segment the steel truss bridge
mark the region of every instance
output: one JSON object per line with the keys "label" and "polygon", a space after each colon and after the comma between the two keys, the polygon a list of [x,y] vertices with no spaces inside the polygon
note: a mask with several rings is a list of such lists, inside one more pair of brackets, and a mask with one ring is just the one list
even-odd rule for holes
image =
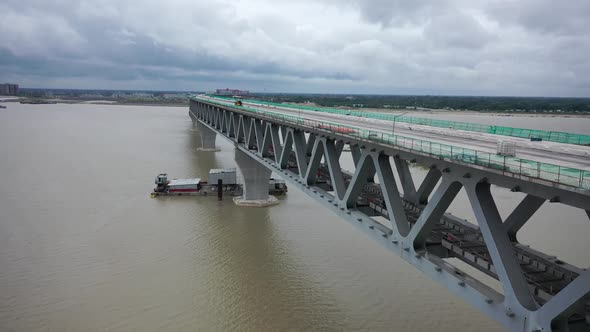
{"label": "steel truss bridge", "polygon": [[[432,142],[429,150],[416,148],[415,141],[409,146],[403,137],[384,138],[383,133],[367,131],[353,126],[342,125],[336,121],[322,122],[300,113],[295,116],[258,104],[235,105],[231,102],[204,96],[193,96],[190,101],[189,115],[198,126],[205,149],[215,149],[215,134],[234,142],[238,166],[244,175],[246,199],[263,200],[267,194],[268,177],[274,172],[407,262],[511,331],[590,331],[590,271],[573,266],[518,242],[517,232],[545,202],[557,202],[585,211],[590,218],[590,194],[583,169],[579,178],[552,178],[542,174],[540,165],[536,174],[522,171],[522,161],[519,172],[505,160],[478,162],[458,153],[433,153]],[[501,218],[490,189],[491,184],[525,194],[523,199],[505,220]],[[445,212],[463,187],[466,192],[478,225],[472,224]],[[491,287],[479,278],[453,265],[451,258],[457,259],[499,281],[502,290]],[[419,186],[415,186],[409,167],[410,162],[428,168],[427,176]],[[343,170],[340,165],[342,153],[345,147],[350,149],[355,166],[355,171]],[[397,173],[403,194],[399,191],[394,169]]]}

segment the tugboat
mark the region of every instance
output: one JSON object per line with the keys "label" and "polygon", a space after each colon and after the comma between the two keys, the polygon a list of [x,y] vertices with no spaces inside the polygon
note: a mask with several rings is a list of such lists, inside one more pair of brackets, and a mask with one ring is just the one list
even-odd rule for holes
{"label": "tugboat", "polygon": [[[165,172],[160,174],[155,178],[156,187],[151,194],[152,197],[165,196],[199,195],[204,196],[212,195],[214,196],[218,194],[218,184],[221,179],[223,195],[236,196],[241,196],[243,192],[243,185],[237,182],[236,169],[210,169],[208,181],[204,181],[200,178],[194,178],[176,179],[168,180],[168,176]],[[271,178],[269,181],[269,194],[274,195],[284,195],[288,190],[285,181]]]}

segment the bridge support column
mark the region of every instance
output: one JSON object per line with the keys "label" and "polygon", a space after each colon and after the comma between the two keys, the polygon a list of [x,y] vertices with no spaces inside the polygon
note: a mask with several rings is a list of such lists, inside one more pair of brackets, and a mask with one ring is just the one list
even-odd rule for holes
{"label": "bridge support column", "polygon": [[196,121],[196,126],[200,136],[201,140],[201,147],[196,149],[197,151],[216,152],[221,150],[215,146],[216,135],[215,131],[212,130],[206,126],[200,121]]}
{"label": "bridge support column", "polygon": [[242,175],[244,181],[243,188],[243,196],[234,198],[234,203],[241,206],[262,207],[278,204],[279,202],[277,198],[269,194],[269,182],[271,174],[271,171],[246,153],[235,147],[235,160],[239,170]]}

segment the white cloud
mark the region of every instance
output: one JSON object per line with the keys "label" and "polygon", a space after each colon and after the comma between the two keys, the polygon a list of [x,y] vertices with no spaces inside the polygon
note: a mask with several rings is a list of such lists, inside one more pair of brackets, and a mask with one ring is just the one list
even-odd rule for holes
{"label": "white cloud", "polygon": [[589,32],[585,27],[590,8],[585,1],[568,1],[565,5],[546,0],[503,1],[433,0],[402,1],[398,0],[307,0],[295,2],[286,0],[210,1],[169,0],[122,1],[118,0],[58,0],[49,2],[41,0],[5,0],[0,28],[0,80],[17,79],[31,86],[66,87],[79,86],[105,88],[112,86],[132,88],[157,87],[164,89],[211,89],[221,85],[268,91],[414,93],[589,96],[590,92],[590,67],[584,55],[590,52]]}

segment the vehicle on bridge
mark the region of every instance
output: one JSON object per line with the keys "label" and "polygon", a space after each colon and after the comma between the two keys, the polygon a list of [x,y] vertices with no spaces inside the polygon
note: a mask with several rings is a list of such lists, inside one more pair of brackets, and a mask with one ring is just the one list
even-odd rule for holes
{"label": "vehicle on bridge", "polygon": [[336,133],[347,134],[351,134],[356,133],[356,130],[346,127],[334,125],[330,125],[320,124],[316,127],[324,130],[328,130]]}
{"label": "vehicle on bridge", "polygon": [[497,155],[514,157],[516,154],[516,146],[514,142],[508,141],[499,141],[497,147],[496,153]]}

